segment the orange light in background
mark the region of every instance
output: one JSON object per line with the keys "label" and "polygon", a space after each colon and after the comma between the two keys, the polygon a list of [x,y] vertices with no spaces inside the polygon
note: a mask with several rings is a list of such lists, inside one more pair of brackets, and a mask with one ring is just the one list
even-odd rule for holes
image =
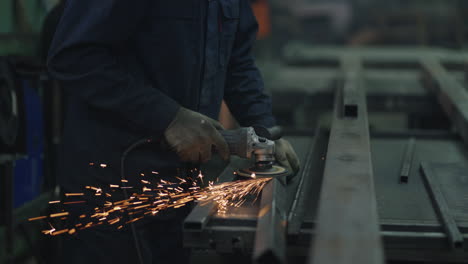
{"label": "orange light in background", "polygon": [[257,0],[252,3],[252,8],[256,18],[259,25],[259,29],[257,35],[257,39],[263,39],[267,37],[271,34],[271,27],[270,10],[269,5],[267,0]]}

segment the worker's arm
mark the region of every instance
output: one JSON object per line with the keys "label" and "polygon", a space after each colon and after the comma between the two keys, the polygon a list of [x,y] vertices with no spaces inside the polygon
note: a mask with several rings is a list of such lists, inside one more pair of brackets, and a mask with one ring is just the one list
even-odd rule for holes
{"label": "worker's arm", "polygon": [[[262,125],[266,127],[271,127],[275,125],[275,121],[272,114],[271,98],[264,91],[264,84],[260,73],[254,62],[252,51],[252,47],[255,41],[258,27],[256,20],[250,7],[250,2],[247,0],[241,0],[239,25],[231,57],[229,62],[226,82],[225,95],[225,99],[231,111],[241,126]],[[294,174],[297,173],[300,167],[300,162],[294,150],[288,141],[284,139],[280,139],[276,141],[276,151],[275,156],[278,163],[290,169]]]}
{"label": "worker's arm", "polygon": [[227,72],[225,92],[224,98],[231,111],[241,126],[250,126],[255,124],[270,127],[275,126],[275,121],[272,114],[271,103],[271,99],[264,91],[264,84],[260,73],[254,62],[252,51],[252,47],[255,41],[258,27],[257,23],[252,11],[248,0],[240,0],[240,15],[238,29],[228,66]]}
{"label": "worker's arm", "polygon": [[48,68],[53,77],[61,81],[67,91],[72,97],[80,99],[91,107],[110,116],[144,135],[161,135],[178,111],[179,105],[165,94],[143,82],[142,76],[137,77],[129,71],[116,50],[121,50],[136,31],[144,18],[149,1],[145,0],[134,1],[120,0],[68,0],[66,8],[55,35],[48,57]]}

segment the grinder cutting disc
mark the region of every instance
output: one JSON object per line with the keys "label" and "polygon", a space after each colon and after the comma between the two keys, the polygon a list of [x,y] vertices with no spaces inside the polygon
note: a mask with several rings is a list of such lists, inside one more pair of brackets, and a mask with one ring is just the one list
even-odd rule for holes
{"label": "grinder cutting disc", "polygon": [[252,178],[253,175],[258,178],[261,177],[274,177],[289,176],[290,174],[289,170],[281,166],[277,165],[272,165],[272,167],[267,169],[261,169],[254,167],[243,169],[238,170],[237,172],[239,176],[244,177]]}

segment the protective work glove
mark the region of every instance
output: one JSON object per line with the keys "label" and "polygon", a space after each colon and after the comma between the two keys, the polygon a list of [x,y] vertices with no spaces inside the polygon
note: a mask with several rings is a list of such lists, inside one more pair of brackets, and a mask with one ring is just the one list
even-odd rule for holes
{"label": "protective work glove", "polygon": [[230,154],[227,143],[218,131],[223,129],[222,125],[219,122],[199,113],[189,110],[181,106],[173,120],[165,131],[164,136],[171,149],[173,149],[184,162],[198,163],[202,162],[206,162],[211,159],[213,148],[217,151],[224,160],[228,160]]}
{"label": "protective work glove", "polygon": [[300,167],[300,162],[292,146],[291,145],[287,140],[283,139],[279,139],[275,141],[275,157],[277,162],[281,165],[287,168],[295,174],[299,171]]}

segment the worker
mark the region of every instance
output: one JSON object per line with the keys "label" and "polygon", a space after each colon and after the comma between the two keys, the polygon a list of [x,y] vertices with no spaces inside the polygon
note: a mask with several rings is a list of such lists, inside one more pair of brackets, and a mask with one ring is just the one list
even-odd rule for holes
{"label": "worker", "polygon": [[[261,125],[267,127],[275,126],[270,97],[264,91],[262,79],[251,52],[256,35],[257,25],[248,0],[142,0],[136,1],[114,0],[68,0],[48,54],[48,67],[50,74],[61,82],[67,94],[67,108],[61,159],[59,163],[60,185],[65,192],[81,192],[86,185],[104,186],[121,182],[121,154],[136,140],[148,138],[150,142],[128,153],[123,174],[129,182],[139,182],[139,176],[157,170],[159,177],[187,176],[195,165],[208,161],[216,153],[226,160],[230,157],[228,146],[218,131],[224,128],[216,121],[223,98],[241,126]],[[187,207],[161,213],[133,228],[98,227],[79,232],[64,241],[64,263],[188,263],[190,254],[182,245],[182,222],[188,211]],[[299,170],[299,161],[290,144],[284,138],[276,141],[276,155],[278,162],[294,171]],[[92,208],[95,201],[89,198],[87,205],[70,208],[72,215]]]}

